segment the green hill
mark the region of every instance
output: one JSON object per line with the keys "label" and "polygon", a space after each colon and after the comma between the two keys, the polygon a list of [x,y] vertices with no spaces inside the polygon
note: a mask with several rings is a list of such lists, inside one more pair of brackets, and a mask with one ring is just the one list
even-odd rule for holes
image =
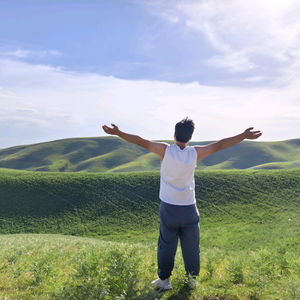
{"label": "green hill", "polygon": [[[160,169],[160,160],[158,156],[138,146],[130,144],[119,138],[113,137],[100,137],[96,138],[78,138],[66,139],[24,146],[18,146],[5,149],[0,149],[0,168],[7,168],[31,171],[70,172],[120,172],[151,171]],[[267,169],[292,168],[299,167],[300,161],[300,139],[279,142],[261,142],[245,141],[231,148],[225,149],[200,161],[198,165],[197,169],[201,170],[228,169],[246,169],[250,168],[261,169]],[[201,146],[210,142],[190,142],[191,145],[200,144]],[[172,141],[166,141],[172,143]]]}
{"label": "green hill", "polygon": [[[196,171],[196,195],[200,218],[201,271],[198,279],[199,285],[193,292],[187,289],[183,261],[181,251],[177,251],[176,262],[172,278],[173,290],[159,294],[148,285],[156,276],[156,249],[159,223],[158,207],[159,172],[140,172],[111,174],[34,172],[0,169],[0,255],[2,259],[0,266],[0,299],[183,299],[298,299],[300,295],[299,267],[300,235],[300,169],[288,170],[262,170]],[[82,237],[57,236],[58,232],[65,235],[76,235]],[[10,233],[40,233],[24,235]],[[84,237],[98,237],[90,239]]]}
{"label": "green hill", "polygon": [[[72,235],[124,238],[124,236],[151,234],[157,235],[159,221],[158,210],[160,201],[158,197],[159,185],[159,172],[148,172],[109,174],[70,173],[49,173],[18,171],[1,169],[0,176],[0,234],[23,233],[56,233]],[[283,222],[286,224],[289,218],[296,220],[300,212],[300,169],[293,170],[267,171],[195,171],[197,205],[201,215],[201,226],[209,231],[201,237],[208,243],[214,243],[214,236],[219,233],[214,232],[213,228],[219,228],[239,231],[242,226],[246,226],[250,231],[262,224],[274,228]],[[248,232],[243,238],[252,238],[252,234]],[[271,238],[268,236],[263,239]]]}

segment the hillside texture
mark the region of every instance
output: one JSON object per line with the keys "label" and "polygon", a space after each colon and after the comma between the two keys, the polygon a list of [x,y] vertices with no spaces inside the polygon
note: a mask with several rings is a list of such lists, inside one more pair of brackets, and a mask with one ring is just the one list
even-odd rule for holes
{"label": "hillside texture", "polygon": [[200,218],[201,271],[196,289],[188,289],[181,250],[177,252],[174,269],[171,280],[173,289],[162,293],[153,289],[149,284],[157,275],[156,252],[159,223],[158,217],[159,201],[158,197],[159,183],[159,172],[141,172],[110,174],[34,172],[0,169],[0,299],[108,299],[165,300],[169,299],[204,300],[236,299],[245,300],[258,299],[279,300],[300,299],[300,219],[300,169],[290,170],[262,170],[196,171],[196,195]]}
{"label": "hillside texture", "polygon": [[[63,173],[47,173],[19,171],[0,169],[0,234],[25,233],[55,233],[93,237],[140,235],[153,232],[157,235],[159,224],[159,172],[146,172],[113,174]],[[207,229],[201,238],[207,245],[213,245],[218,234],[224,234],[224,230],[240,232],[241,226],[246,226],[248,230],[243,229],[243,239],[253,239],[255,235],[255,228],[263,225],[274,231],[282,223],[287,224],[287,219],[298,220],[300,211],[300,170],[262,171],[195,171],[197,205],[201,216],[201,228]],[[273,238],[269,235],[262,238],[265,240]],[[232,241],[239,237],[232,234]],[[299,227],[295,233],[299,235]],[[213,228],[220,228],[216,232]],[[255,243],[261,243],[257,239]]]}
{"label": "hillside texture", "polygon": [[[5,149],[0,149],[0,168],[6,168],[33,171],[70,172],[121,172],[144,171],[160,170],[160,160],[158,156],[138,146],[128,143],[120,138],[112,137],[99,137],[97,138],[74,138],[24,146],[18,146]],[[197,169],[202,170],[235,169],[291,169],[300,167],[300,139],[278,142],[261,142],[245,141],[231,148],[223,150],[202,160],[198,164]],[[191,142],[190,145],[203,145],[211,142]],[[173,141],[166,141],[172,144]]]}

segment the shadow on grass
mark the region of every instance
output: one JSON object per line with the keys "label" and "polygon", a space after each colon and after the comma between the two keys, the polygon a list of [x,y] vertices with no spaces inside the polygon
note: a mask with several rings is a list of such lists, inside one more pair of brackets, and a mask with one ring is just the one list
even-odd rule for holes
{"label": "shadow on grass", "polygon": [[191,299],[192,291],[186,286],[182,286],[177,292],[176,290],[176,294],[171,295],[165,299],[169,300],[189,300]]}

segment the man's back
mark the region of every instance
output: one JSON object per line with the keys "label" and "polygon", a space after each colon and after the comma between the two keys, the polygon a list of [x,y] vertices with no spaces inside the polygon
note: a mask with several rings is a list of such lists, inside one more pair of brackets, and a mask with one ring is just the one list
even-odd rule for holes
{"label": "man's back", "polygon": [[177,205],[190,205],[195,203],[195,194],[194,190],[195,186],[194,181],[194,171],[196,166],[197,160],[197,153],[194,147],[190,147],[188,146],[182,149],[176,144],[167,146],[164,157],[161,164],[161,172],[160,195],[160,199],[165,202],[170,204]]}

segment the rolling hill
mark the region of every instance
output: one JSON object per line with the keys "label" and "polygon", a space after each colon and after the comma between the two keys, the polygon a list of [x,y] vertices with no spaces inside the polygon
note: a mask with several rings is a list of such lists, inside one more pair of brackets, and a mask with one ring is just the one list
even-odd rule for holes
{"label": "rolling hill", "polygon": [[[122,172],[145,171],[160,170],[160,160],[158,156],[138,146],[129,143],[117,137],[99,137],[97,138],[73,138],[29,145],[12,147],[4,149],[0,149],[0,168],[6,168],[33,171],[68,172]],[[300,167],[300,139],[296,139],[278,142],[267,142],[245,141],[231,148],[225,149],[200,161],[197,166],[197,170],[240,169],[290,169]],[[204,145],[211,142],[191,142],[190,145]],[[173,141],[166,141],[172,144]]]}
{"label": "rolling hill", "polygon": [[245,170],[195,171],[197,205],[200,213],[201,272],[198,279],[199,285],[195,291],[188,290],[181,251],[177,251],[176,262],[172,278],[173,290],[158,294],[148,285],[156,276],[156,248],[159,229],[159,205],[158,192],[160,175],[158,171],[149,172],[107,173],[67,173],[33,172],[5,169],[0,169],[0,255],[2,259],[0,266],[0,299],[159,299],[298,299],[299,294],[300,208],[300,169],[290,170]]}
{"label": "rolling hill", "polygon": [[[159,223],[159,181],[160,176],[159,171],[110,174],[34,172],[0,169],[0,234],[27,233],[45,233],[75,235],[91,237],[123,238],[129,236],[157,235]],[[202,243],[214,246],[215,240],[214,236],[224,230],[230,232],[230,238],[225,242],[230,244],[234,239],[234,246],[248,247],[246,240],[250,239],[252,243],[259,244],[269,239],[275,240],[277,236],[264,236],[258,240],[253,229],[263,224],[273,231],[281,224],[286,224],[289,218],[293,220],[293,226],[297,227],[293,234],[297,236],[295,245],[299,244],[299,223],[300,169],[293,170],[250,170],[196,171],[195,176],[197,205],[201,215]],[[240,233],[241,226],[248,228]],[[219,232],[213,229],[218,228]],[[236,231],[236,236],[232,235]]]}

